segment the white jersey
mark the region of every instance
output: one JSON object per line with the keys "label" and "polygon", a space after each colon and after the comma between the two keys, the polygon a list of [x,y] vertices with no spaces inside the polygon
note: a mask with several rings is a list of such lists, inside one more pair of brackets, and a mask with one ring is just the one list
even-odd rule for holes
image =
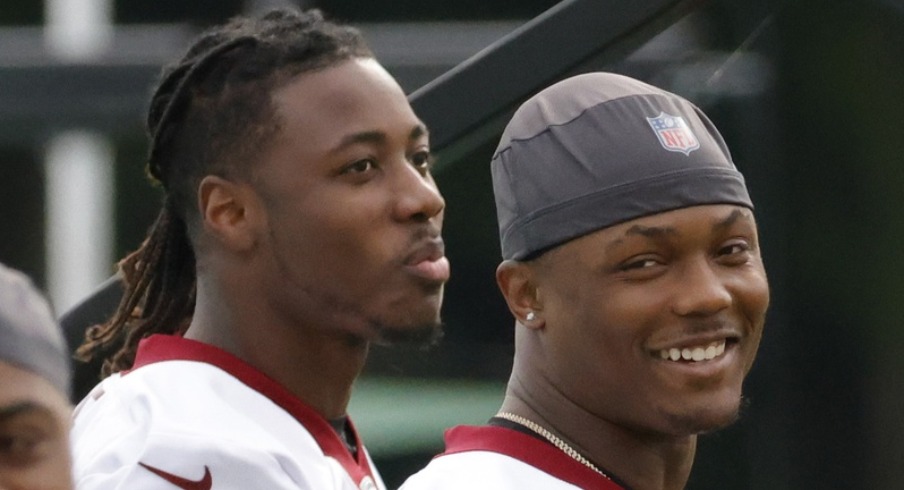
{"label": "white jersey", "polygon": [[122,490],[165,489],[210,490],[290,489],[385,490],[384,485],[350,423],[358,451],[353,457],[329,422],[269,377],[225,351],[206,344],[173,336],[157,335],[141,341],[133,370],[106,378],[76,407],[72,439],[77,490]]}
{"label": "white jersey", "polygon": [[422,470],[409,478],[399,490],[481,490],[572,490],[583,489],[606,490],[623,490],[623,487],[575,460],[548,442],[509,428],[492,426],[459,426],[447,431],[445,436],[446,450],[435,458]]}

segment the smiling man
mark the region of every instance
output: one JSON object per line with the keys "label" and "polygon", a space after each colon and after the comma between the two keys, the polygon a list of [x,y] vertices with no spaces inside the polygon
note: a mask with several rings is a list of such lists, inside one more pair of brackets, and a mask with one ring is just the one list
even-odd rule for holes
{"label": "smiling man", "polygon": [[240,18],[202,35],[178,63],[166,69],[152,102],[147,123],[152,137],[148,171],[166,191],[163,208],[143,247],[120,264],[127,289],[119,311],[108,323],[92,328],[78,353],[85,359],[102,356],[107,377],[77,406],[73,434],[78,489],[141,488],[226,489],[383,489],[383,483],[346,412],[354,381],[364,365],[370,343],[402,340],[429,341],[439,334],[443,287],[450,274],[441,236],[445,203],[432,179],[428,132],[394,79],[377,62],[356,30],[325,21],[319,12],[279,10],[258,18]]}
{"label": "smiling man", "polygon": [[70,385],[69,363],[62,334],[43,295],[35,289],[28,277],[0,264],[0,488],[14,490],[67,490],[72,488],[69,437],[71,407],[68,400]]}
{"label": "smiling man", "polygon": [[491,164],[504,261],[497,268],[497,282],[516,321],[514,366],[501,409],[486,427],[456,427],[446,433],[446,451],[404,484],[404,490],[478,488],[501,490],[550,489],[655,490],[684,488],[692,467],[698,434],[727,426],[739,416],[743,380],[751,367],[759,345],[769,301],[769,289],[761,257],[753,208],[745,184],[716,128],[697,107],[676,95],[626,77],[600,72],[573,77],[548,88],[523,104],[507,127]]}

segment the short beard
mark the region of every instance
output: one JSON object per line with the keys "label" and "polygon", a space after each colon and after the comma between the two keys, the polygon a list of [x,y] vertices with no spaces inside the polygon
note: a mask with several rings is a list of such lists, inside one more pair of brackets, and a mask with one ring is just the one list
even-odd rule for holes
{"label": "short beard", "polygon": [[382,324],[374,324],[374,330],[376,334],[375,344],[386,346],[393,346],[402,345],[423,348],[431,347],[437,344],[444,334],[443,325],[440,321],[436,321],[413,326],[411,325],[401,327]]}

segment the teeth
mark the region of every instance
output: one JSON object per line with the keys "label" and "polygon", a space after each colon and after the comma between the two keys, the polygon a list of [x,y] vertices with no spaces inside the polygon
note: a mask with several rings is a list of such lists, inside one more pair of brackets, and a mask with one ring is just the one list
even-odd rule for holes
{"label": "teeth", "polygon": [[688,347],[683,349],[673,348],[659,350],[659,357],[664,360],[678,361],[680,360],[696,362],[711,360],[723,354],[725,350],[726,342],[722,340],[703,346]]}

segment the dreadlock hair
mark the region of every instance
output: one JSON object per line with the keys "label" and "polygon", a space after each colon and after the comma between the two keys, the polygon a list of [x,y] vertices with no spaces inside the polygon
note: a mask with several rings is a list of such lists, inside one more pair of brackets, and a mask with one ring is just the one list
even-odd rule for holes
{"label": "dreadlock hair", "polygon": [[300,11],[279,9],[257,18],[238,17],[201,35],[178,62],[163,69],[160,82],[151,99],[147,122],[150,144],[147,168],[150,178],[164,188],[163,206],[141,247],[118,263],[126,289],[116,312],[106,323],[89,327],[84,343],[76,350],[76,357],[84,362],[103,356],[102,377],[132,367],[139,340],[155,333],[182,334],[187,328],[195,307],[196,277],[194,244],[201,224],[196,195],[199,183],[207,174],[230,178],[248,178],[255,151],[271,141],[281,125],[271,99],[273,92],[301,73],[318,70],[352,58],[374,57],[356,29],[326,21],[319,10]]}

